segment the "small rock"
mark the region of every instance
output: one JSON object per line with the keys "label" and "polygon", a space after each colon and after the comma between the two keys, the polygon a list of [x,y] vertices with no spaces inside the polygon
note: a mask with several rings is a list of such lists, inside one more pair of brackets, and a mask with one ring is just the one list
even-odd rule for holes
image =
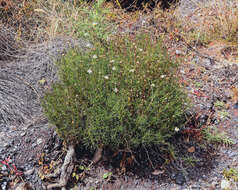
{"label": "small rock", "polygon": [[237,122],[238,122],[238,117],[233,118],[234,121]]}
{"label": "small rock", "polygon": [[208,115],[204,114],[205,115],[201,115],[199,119],[201,125],[205,125],[206,124],[209,117]]}
{"label": "small rock", "polygon": [[7,142],[5,143],[4,144],[4,148],[7,149],[11,147],[11,144]]}
{"label": "small rock", "polygon": [[223,179],[221,182],[221,189],[224,190],[228,190],[230,186],[230,182],[227,180]]}
{"label": "small rock", "polygon": [[26,135],[26,132],[23,132],[19,135],[22,137]]}
{"label": "small rock", "polygon": [[185,74],[185,71],[181,69],[180,72],[180,73]]}
{"label": "small rock", "polygon": [[21,183],[20,186],[19,184],[15,190],[32,190],[32,188],[30,184],[28,183]]}
{"label": "small rock", "polygon": [[33,168],[34,169],[30,169],[24,172],[24,175],[32,175],[34,173],[35,169]]}
{"label": "small rock", "polygon": [[178,190],[178,188],[177,187],[173,187],[168,190]]}
{"label": "small rock", "polygon": [[181,51],[180,50],[176,50],[175,53],[177,55],[183,55],[185,54]]}
{"label": "small rock", "polygon": [[152,175],[159,175],[164,173],[164,170],[154,170],[152,173]]}
{"label": "small rock", "polygon": [[4,181],[1,186],[0,186],[2,190],[6,190],[7,188],[7,183],[8,182]]}
{"label": "small rock", "polygon": [[31,141],[30,137],[29,139],[28,137],[25,141],[26,143],[30,143]]}
{"label": "small rock", "polygon": [[233,107],[234,109],[238,109],[238,102],[234,104]]}
{"label": "small rock", "polygon": [[39,145],[44,141],[40,138],[38,139],[37,140],[37,145]]}
{"label": "small rock", "polygon": [[225,89],[224,94],[226,97],[230,99],[232,96],[232,91],[229,89]]}
{"label": "small rock", "polygon": [[175,184],[182,185],[184,184],[186,180],[184,175],[182,173],[178,173],[176,176],[175,182],[177,183]]}
{"label": "small rock", "polygon": [[209,187],[209,190],[216,190],[216,185],[215,184],[211,184]]}

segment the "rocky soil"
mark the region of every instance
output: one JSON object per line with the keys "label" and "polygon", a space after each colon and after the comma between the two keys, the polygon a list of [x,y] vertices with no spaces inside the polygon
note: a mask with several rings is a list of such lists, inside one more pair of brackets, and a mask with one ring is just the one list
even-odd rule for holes
{"label": "rocky soil", "polygon": [[[205,125],[210,125],[222,132],[226,133],[234,143],[231,147],[221,146],[211,152],[210,156],[206,158],[206,151],[191,140],[181,138],[176,142],[179,147],[182,142],[180,156],[190,156],[196,161],[194,166],[186,164],[183,158],[168,168],[159,167],[153,170],[148,170],[146,165],[124,173],[118,170],[112,163],[106,164],[108,160],[104,160],[96,166],[91,166],[89,158],[93,156],[84,150],[77,150],[77,165],[85,168],[78,169],[75,175],[81,180],[77,183],[73,180],[69,182],[75,185],[74,189],[106,189],[149,190],[153,189],[168,190],[211,190],[220,189],[225,179],[223,173],[224,169],[237,168],[238,162],[238,106],[233,97],[232,89],[238,88],[238,65],[236,61],[235,52],[227,47],[220,44],[211,44],[207,47],[198,47],[195,51],[188,47],[184,46],[183,42],[171,41],[169,51],[170,55],[180,59],[182,63],[180,69],[181,82],[185,87],[194,105],[192,111],[197,114],[198,120]],[[40,105],[40,99],[46,89],[48,89],[51,83],[57,80],[57,69],[53,64],[68,48],[72,47],[84,49],[91,45],[82,41],[57,39],[53,41],[36,45],[24,45],[22,51],[17,51],[18,56],[12,57],[11,50],[8,49],[8,54],[0,48],[0,116],[0,189],[31,189],[44,190],[49,183],[54,183],[55,178],[50,178],[48,174],[55,174],[62,164],[66,152],[63,143],[56,134],[43,115]],[[184,1],[182,14],[188,13],[186,9],[190,11],[195,5],[188,5]],[[238,189],[237,183],[231,180],[228,185],[230,189]],[[191,152],[191,147],[195,147]]]}

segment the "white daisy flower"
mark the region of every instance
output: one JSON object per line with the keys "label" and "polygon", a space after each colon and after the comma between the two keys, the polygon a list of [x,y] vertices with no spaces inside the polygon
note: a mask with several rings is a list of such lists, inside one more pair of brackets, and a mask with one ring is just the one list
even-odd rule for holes
{"label": "white daisy flower", "polygon": [[110,79],[109,78],[107,75],[103,77],[106,79]]}
{"label": "white daisy flower", "polygon": [[118,92],[118,89],[116,88],[115,87],[113,91],[116,93]]}
{"label": "white daisy flower", "polygon": [[175,127],[174,131],[175,130],[177,133],[180,129],[177,127]]}
{"label": "white daisy flower", "polygon": [[155,84],[153,83],[152,82],[151,87],[155,87]]}
{"label": "white daisy flower", "polygon": [[135,69],[131,69],[128,71],[134,73]]}
{"label": "white daisy flower", "polygon": [[167,76],[165,75],[161,75],[160,78],[165,78]]}
{"label": "white daisy flower", "polygon": [[111,60],[110,63],[114,63],[115,61],[116,60]]}
{"label": "white daisy flower", "polygon": [[114,67],[113,65],[112,70],[115,71],[116,69],[115,65]]}
{"label": "white daisy flower", "polygon": [[87,72],[90,74],[92,73],[92,70],[90,69],[89,68]]}
{"label": "white daisy flower", "polygon": [[93,55],[93,59],[97,59],[97,55]]}

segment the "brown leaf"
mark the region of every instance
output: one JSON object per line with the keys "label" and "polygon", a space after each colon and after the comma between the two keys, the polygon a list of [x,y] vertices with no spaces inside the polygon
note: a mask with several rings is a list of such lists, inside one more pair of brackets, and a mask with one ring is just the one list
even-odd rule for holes
{"label": "brown leaf", "polygon": [[191,153],[195,152],[195,148],[196,147],[192,146],[186,150],[189,150],[187,151]]}
{"label": "brown leaf", "polygon": [[152,173],[152,175],[157,175],[165,173],[164,172],[164,170],[154,170]]}
{"label": "brown leaf", "polygon": [[238,102],[238,89],[235,87],[233,85],[231,89],[232,93],[232,99],[234,102]]}

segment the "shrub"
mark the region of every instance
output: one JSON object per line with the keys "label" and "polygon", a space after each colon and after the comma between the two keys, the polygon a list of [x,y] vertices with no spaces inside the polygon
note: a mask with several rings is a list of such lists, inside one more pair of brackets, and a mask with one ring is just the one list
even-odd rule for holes
{"label": "shrub", "polygon": [[167,142],[168,138],[175,134],[177,129],[183,124],[183,114],[187,106],[185,94],[176,81],[175,74],[177,65],[171,62],[162,48],[159,42],[151,40],[148,35],[141,35],[133,39],[125,38],[113,42],[109,42],[107,47],[99,45],[87,52],[72,50],[58,63],[59,69],[59,73],[61,81],[53,85],[51,89],[42,100],[42,105],[49,120],[52,124],[56,125],[58,133],[69,143],[80,143],[92,148],[96,148],[100,145],[104,145],[113,148],[123,147],[128,148],[136,147],[140,145],[157,144],[162,144]]}

